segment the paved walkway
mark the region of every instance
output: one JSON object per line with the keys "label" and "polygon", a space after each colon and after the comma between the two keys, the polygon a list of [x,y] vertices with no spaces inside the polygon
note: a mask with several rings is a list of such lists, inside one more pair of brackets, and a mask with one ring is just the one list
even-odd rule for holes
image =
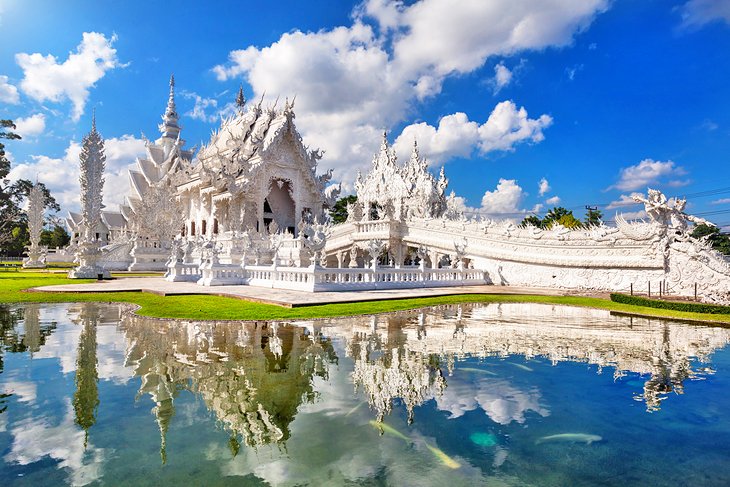
{"label": "paved walkway", "polygon": [[569,291],[551,288],[532,288],[486,285],[428,288],[376,290],[364,291],[311,292],[265,288],[245,285],[225,286],[200,286],[194,283],[182,282],[169,282],[159,277],[131,277],[91,283],[45,286],[29,289],[33,291],[66,292],[72,293],[95,292],[123,292],[138,291],[164,295],[179,295],[206,294],[223,296],[278,305],[288,307],[381,300],[443,296],[459,294],[519,294],[542,295],[563,295],[576,294]]}

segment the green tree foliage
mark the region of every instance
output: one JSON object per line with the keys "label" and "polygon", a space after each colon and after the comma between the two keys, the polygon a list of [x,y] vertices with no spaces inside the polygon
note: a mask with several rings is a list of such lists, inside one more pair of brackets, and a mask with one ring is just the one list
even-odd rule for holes
{"label": "green tree foliage", "polygon": [[11,186],[7,177],[10,171],[11,162],[6,156],[5,146],[2,142],[1,139],[14,140],[18,140],[22,137],[12,132],[16,127],[12,120],[3,120],[0,120],[0,244],[9,238],[13,227],[13,223],[19,215],[19,208],[15,197],[11,190]]}
{"label": "green tree foliage", "polygon": [[719,228],[711,225],[701,224],[695,226],[691,234],[692,237],[700,239],[705,237],[712,247],[712,248],[725,255],[730,255],[730,235],[720,232]]}
{"label": "green tree foliage", "polygon": [[585,226],[596,226],[600,225],[603,217],[602,211],[588,207],[584,220]]}
{"label": "green tree foliage", "polygon": [[542,228],[542,220],[537,216],[535,215],[531,215],[525,218],[524,218],[520,224],[520,226],[525,227],[528,225],[531,225],[540,228]]}
{"label": "green tree foliage", "polygon": [[555,207],[548,211],[545,217],[541,219],[534,215],[529,216],[523,219],[520,225],[524,227],[529,224],[544,229],[549,229],[556,223],[560,224],[567,228],[580,228],[584,225],[579,220],[575,218],[571,210],[568,210],[563,207]]}
{"label": "green tree foliage", "polygon": [[569,214],[572,216],[572,212],[563,207],[555,207],[548,211],[544,219],[551,222],[556,222],[560,220],[560,218]]}
{"label": "green tree foliage", "polygon": [[569,212],[569,213],[562,215],[556,222],[564,227],[572,229],[577,228],[581,228],[583,225],[580,220],[576,219],[572,213],[573,212]]}
{"label": "green tree foliage", "polygon": [[[20,255],[28,243],[27,218],[21,210],[22,202],[28,195],[33,185],[32,181],[20,179],[12,183],[7,179],[11,166],[11,162],[6,156],[5,145],[0,141],[0,254],[13,255]],[[3,119],[0,123],[0,139],[13,140],[21,140],[20,136],[12,131],[17,127],[12,121]],[[60,207],[45,186],[40,182],[45,198],[45,207],[55,212],[60,211]]]}
{"label": "green tree foliage", "polygon": [[330,210],[330,215],[334,223],[341,223],[345,222],[348,216],[347,207],[348,204],[354,204],[357,200],[357,195],[350,195],[344,197],[337,200],[335,204]]}
{"label": "green tree foliage", "polygon": [[70,241],[70,236],[64,228],[57,224],[56,223],[52,229],[45,229],[41,232],[40,245],[50,248],[56,248],[65,247]]}

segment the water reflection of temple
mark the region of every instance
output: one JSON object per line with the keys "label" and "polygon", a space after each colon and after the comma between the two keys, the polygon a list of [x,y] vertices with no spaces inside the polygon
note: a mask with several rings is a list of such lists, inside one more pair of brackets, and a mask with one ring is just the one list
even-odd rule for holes
{"label": "water reflection of temple", "polygon": [[709,366],[710,354],[730,343],[730,329],[645,318],[616,316],[602,310],[535,304],[504,303],[500,304],[444,307],[426,312],[403,312],[370,319],[357,318],[339,319],[334,322],[314,322],[302,324],[326,336],[337,336],[345,340],[347,353],[355,362],[354,384],[365,389],[371,407],[382,417],[390,411],[394,399],[403,401],[411,418],[413,407],[441,394],[447,382],[438,371],[440,364],[450,376],[459,361],[467,357],[485,358],[518,355],[527,358],[545,357],[555,364],[566,361],[596,364],[600,373],[604,367],[612,367],[616,380],[630,372],[647,376],[642,393],[635,398],[645,402],[648,410],[657,410],[668,392],[683,393],[685,381],[714,373]]}
{"label": "water reflection of temple", "polygon": [[301,403],[313,401],[316,394],[312,383],[314,376],[327,377],[328,364],[336,360],[331,344],[320,336],[311,335],[304,329],[275,323],[197,322],[180,322],[148,319],[129,315],[122,322],[128,344],[126,361],[142,379],[139,395],[149,394],[155,404],[153,410],[161,432],[161,455],[165,461],[165,437],[174,415],[174,399],[183,391],[190,391],[200,395],[208,408],[231,435],[230,446],[234,454],[239,450],[239,438],[248,446],[285,442],[290,436],[289,427]]}

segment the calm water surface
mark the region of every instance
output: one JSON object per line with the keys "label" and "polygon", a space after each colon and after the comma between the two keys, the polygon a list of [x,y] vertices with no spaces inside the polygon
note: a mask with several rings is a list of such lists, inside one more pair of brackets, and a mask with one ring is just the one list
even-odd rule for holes
{"label": "calm water surface", "polygon": [[616,316],[601,311],[535,304],[464,305],[379,316],[292,323],[248,323],[151,320],[130,315],[116,304],[0,306],[0,485],[471,485],[729,485],[730,476],[730,329]]}

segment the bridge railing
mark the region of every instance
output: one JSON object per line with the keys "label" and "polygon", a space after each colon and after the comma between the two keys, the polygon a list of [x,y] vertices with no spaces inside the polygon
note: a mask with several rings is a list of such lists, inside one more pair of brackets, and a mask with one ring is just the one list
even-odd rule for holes
{"label": "bridge railing", "polygon": [[423,268],[411,266],[400,268],[385,267],[381,268],[333,268],[311,267],[240,266],[228,264],[186,264],[178,263],[169,269],[166,279],[170,281],[196,281],[200,284],[208,286],[229,285],[249,285],[263,287],[309,291],[335,291],[457,286],[483,284],[487,282],[485,272],[474,269],[455,269],[449,268],[437,269]]}

